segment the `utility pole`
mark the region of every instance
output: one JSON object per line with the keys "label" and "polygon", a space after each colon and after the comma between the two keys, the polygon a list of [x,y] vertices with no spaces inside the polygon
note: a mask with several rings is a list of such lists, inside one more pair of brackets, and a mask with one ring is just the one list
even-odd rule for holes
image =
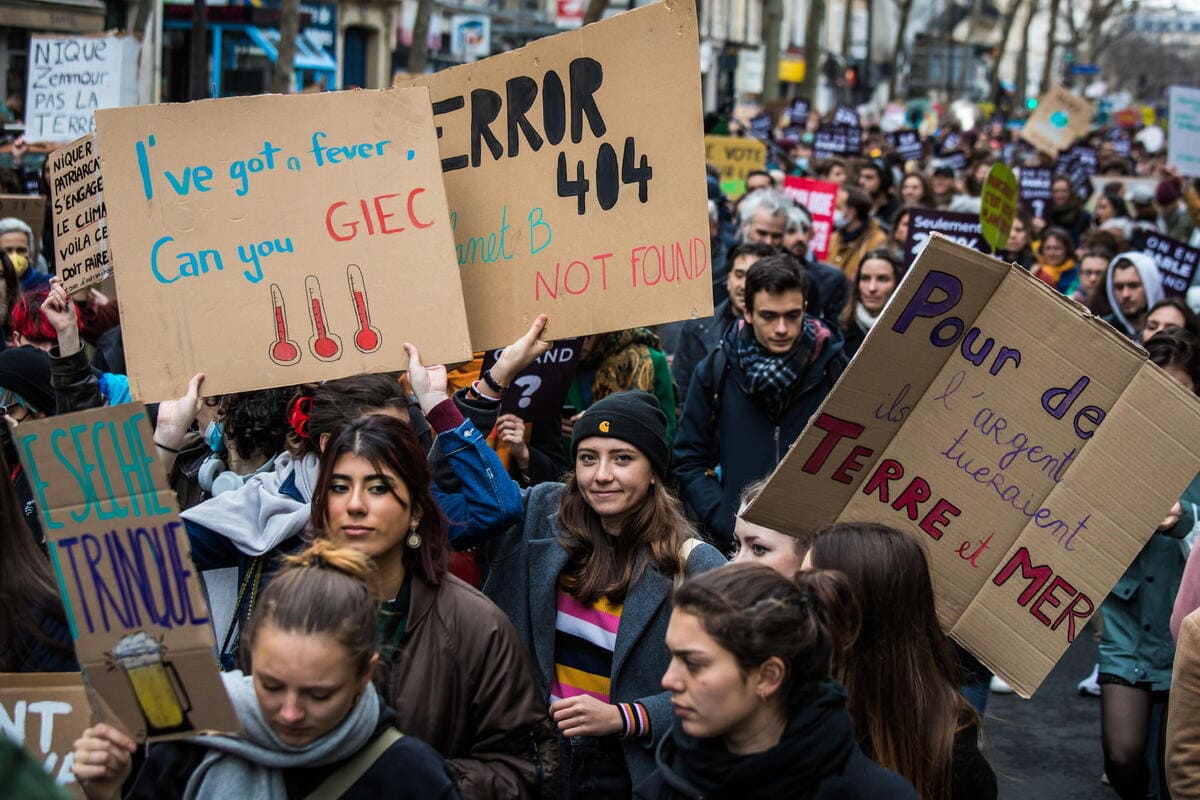
{"label": "utility pole", "polygon": [[190,48],[189,75],[189,100],[207,99],[209,95],[208,56],[206,14],[206,0],[194,0],[192,8],[192,26]]}

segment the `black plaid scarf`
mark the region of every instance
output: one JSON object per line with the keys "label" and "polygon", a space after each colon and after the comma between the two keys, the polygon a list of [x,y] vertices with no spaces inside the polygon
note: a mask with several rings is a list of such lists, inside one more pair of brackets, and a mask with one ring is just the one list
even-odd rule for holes
{"label": "black plaid scarf", "polygon": [[799,389],[798,381],[808,365],[816,360],[831,334],[821,321],[811,316],[805,316],[800,336],[791,350],[786,354],[776,355],[767,350],[755,337],[752,325],[739,321],[732,331],[734,350],[738,363],[745,378],[748,392],[776,415],[785,408],[793,393]]}

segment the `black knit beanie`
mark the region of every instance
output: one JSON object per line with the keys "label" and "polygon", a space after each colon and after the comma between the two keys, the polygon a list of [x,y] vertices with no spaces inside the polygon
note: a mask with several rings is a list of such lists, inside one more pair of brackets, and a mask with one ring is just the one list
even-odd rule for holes
{"label": "black knit beanie", "polygon": [[571,444],[571,454],[573,463],[581,441],[590,437],[616,438],[633,445],[647,457],[656,474],[664,479],[667,475],[670,463],[671,452],[667,436],[667,420],[654,395],[644,391],[634,390],[610,395],[590,406],[574,426]]}
{"label": "black knit beanie", "polygon": [[19,347],[0,351],[0,388],[9,390],[16,393],[36,411],[48,416],[56,414],[56,400],[51,384],[51,364],[49,354],[31,345]]}

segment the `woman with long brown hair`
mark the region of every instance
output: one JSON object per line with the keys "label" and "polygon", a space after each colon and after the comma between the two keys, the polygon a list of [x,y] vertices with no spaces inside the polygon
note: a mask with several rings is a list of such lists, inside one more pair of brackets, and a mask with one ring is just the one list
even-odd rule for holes
{"label": "woman with long brown hair", "polygon": [[[467,800],[547,797],[555,764],[555,738],[521,643],[509,620],[486,597],[446,571],[451,542],[439,499],[451,497],[435,490],[425,451],[411,427],[387,411],[360,415],[333,434],[322,453],[320,470],[313,496],[312,519],[319,534],[369,556],[378,571],[383,601],[378,622],[380,661],[374,680],[385,700],[395,708],[401,728],[423,739],[443,755]],[[494,474],[508,477],[480,434],[454,410],[453,401],[446,400],[428,416],[439,429],[447,418],[474,446],[445,454],[451,464],[468,457],[487,465]],[[513,509],[509,522],[519,514],[516,486],[510,482],[497,485],[501,506]]]}
{"label": "woman with long brown hair", "polygon": [[50,562],[27,525],[20,503],[10,481],[12,474],[7,455],[12,453],[8,416],[0,412],[0,471],[4,472],[0,484],[0,578],[0,672],[41,672],[78,671],[71,635]]}
{"label": "woman with long brown hair", "polygon": [[[487,542],[483,556],[489,567],[483,591],[508,614],[532,658],[539,687],[561,737],[559,780],[561,797],[622,797],[653,770],[653,749],[671,725],[671,701],[658,683],[670,659],[664,643],[675,579],[726,563],[718,550],[697,540],[677,498],[667,487],[670,457],[666,417],[651,393],[634,391],[612,394],[591,405],[574,425],[570,448],[574,470],[563,483],[544,483],[523,491],[523,522]],[[416,349],[410,348],[409,378],[427,415],[445,406],[445,372],[440,368],[422,369]],[[538,338],[548,320],[540,315],[523,338],[512,344],[504,356],[520,367],[531,362],[551,347]],[[478,431],[462,426],[439,435],[440,450],[448,455],[474,452]],[[463,468],[463,460],[448,459],[455,472]]]}
{"label": "woman with long brown hair", "polygon": [[834,675],[845,685],[859,741],[868,756],[911,781],[922,800],[994,800],[998,794],[995,774],[978,749],[979,718],[958,688],[959,674],[947,640],[938,621],[928,563],[921,543],[915,535],[874,523],[836,523],[818,532],[805,559],[805,567],[843,572],[862,608],[861,628],[853,646],[834,661]]}

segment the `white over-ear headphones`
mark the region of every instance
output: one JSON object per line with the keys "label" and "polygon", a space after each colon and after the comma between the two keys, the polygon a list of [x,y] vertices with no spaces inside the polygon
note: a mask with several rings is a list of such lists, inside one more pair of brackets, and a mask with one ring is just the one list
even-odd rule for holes
{"label": "white over-ear headphones", "polygon": [[200,487],[212,497],[240,488],[246,481],[251,476],[267,470],[272,466],[274,459],[269,459],[249,476],[244,476],[228,469],[225,464],[216,453],[211,453],[202,463],[197,476]]}

